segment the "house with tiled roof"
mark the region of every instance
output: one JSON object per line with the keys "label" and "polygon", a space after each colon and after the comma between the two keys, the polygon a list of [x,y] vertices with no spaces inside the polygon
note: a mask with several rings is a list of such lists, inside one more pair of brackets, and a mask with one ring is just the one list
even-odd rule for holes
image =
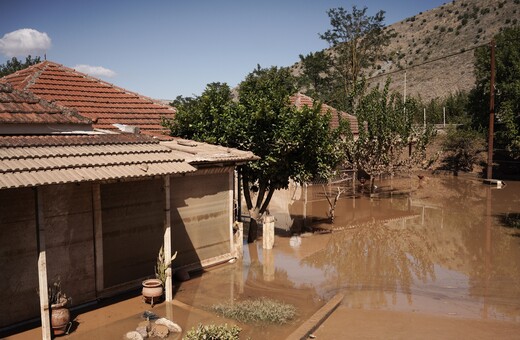
{"label": "house with tiled roof", "polygon": [[116,86],[57,63],[49,61],[44,61],[1,78],[0,82],[8,82],[16,89],[30,92],[42,98],[64,107],[76,110],[78,114],[91,120],[94,128],[116,131],[120,128],[129,127],[137,127],[142,134],[151,135],[160,139],[168,139],[168,130],[160,124],[162,118],[170,119],[174,117],[175,111],[173,107],[162,104],[149,98]]}
{"label": "house with tiled roof", "polygon": [[[323,114],[331,113],[331,122],[330,124],[332,128],[337,128],[339,125],[339,121],[340,117],[345,120],[349,121],[351,131],[354,137],[358,135],[359,131],[358,122],[356,117],[347,113],[336,109],[322,102],[321,105],[320,113]],[[312,108],[316,101],[312,98],[308,96],[301,93],[296,93],[290,97],[290,103],[295,106],[299,108],[306,106]]]}
{"label": "house with tiled roof", "polygon": [[[45,288],[59,277],[64,292],[73,297],[72,305],[80,305],[138,287],[143,279],[154,275],[154,267],[159,249],[163,246],[166,252],[179,251],[173,267],[198,268],[231,259],[235,255],[233,230],[234,192],[234,168],[236,164],[257,158],[252,153],[183,140],[171,141],[166,145],[147,135],[100,131],[76,111],[42,99],[32,93],[17,90],[7,84],[0,84],[0,273],[6,273],[4,280],[0,280],[0,330],[17,323],[41,317],[44,332],[48,331],[48,304]],[[172,285],[167,283],[167,299],[172,297]],[[44,287],[37,296],[38,287]],[[43,338],[50,338],[49,334],[43,334]]]}

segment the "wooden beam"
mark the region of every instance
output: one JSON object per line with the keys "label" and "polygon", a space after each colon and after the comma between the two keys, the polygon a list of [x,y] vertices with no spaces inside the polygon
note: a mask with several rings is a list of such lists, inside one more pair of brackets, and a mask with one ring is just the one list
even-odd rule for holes
{"label": "wooden beam", "polygon": [[95,255],[96,277],[96,289],[97,293],[101,292],[104,288],[103,246],[103,239],[102,216],[102,207],[101,202],[100,183],[92,183],[93,208],[94,238]]}
{"label": "wooden beam", "polygon": [[163,247],[164,251],[164,257],[167,264],[165,285],[166,301],[169,302],[173,300],[172,273],[170,260],[172,256],[171,241],[171,215],[170,208],[171,204],[170,193],[170,176],[168,175],[163,176],[164,182],[163,186],[165,195],[164,222],[164,243]]}
{"label": "wooden beam", "polygon": [[34,188],[36,207],[36,229],[38,246],[38,276],[39,286],[40,308],[42,331],[42,340],[50,340],[51,338],[50,310],[48,294],[47,269],[46,260],[45,229],[45,225],[43,215],[43,201],[38,187]]}
{"label": "wooden beam", "polygon": [[235,170],[231,169],[228,174],[229,174],[228,194],[229,204],[229,218],[228,222],[229,228],[229,236],[230,236],[229,240],[230,248],[229,248],[231,253],[235,253],[235,247],[233,234],[234,212],[234,171]]}

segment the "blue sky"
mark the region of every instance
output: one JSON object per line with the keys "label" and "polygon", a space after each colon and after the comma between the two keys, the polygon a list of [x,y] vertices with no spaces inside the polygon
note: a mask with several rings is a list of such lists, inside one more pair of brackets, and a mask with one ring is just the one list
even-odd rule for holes
{"label": "blue sky", "polygon": [[[187,96],[200,94],[207,83],[219,81],[235,86],[259,64],[263,67],[274,66],[289,66],[299,60],[298,56],[326,48],[328,44],[317,35],[326,31],[330,26],[326,10],[340,6],[350,10],[354,4],[361,8],[367,6],[370,15],[381,9],[386,12],[386,23],[390,24],[441,5],[447,1],[431,0],[406,0],[396,1],[370,0],[357,2],[328,0],[265,0],[261,1],[201,0],[186,1],[166,0],[132,0],[98,1],[52,0],[28,1],[3,1],[0,13],[0,64],[11,58],[6,34],[25,28],[38,31],[35,43],[43,43],[46,48],[47,59],[71,67],[82,65],[102,67],[105,75],[91,74],[116,85],[155,98],[172,99],[179,95]],[[33,56],[44,54],[34,50]]]}

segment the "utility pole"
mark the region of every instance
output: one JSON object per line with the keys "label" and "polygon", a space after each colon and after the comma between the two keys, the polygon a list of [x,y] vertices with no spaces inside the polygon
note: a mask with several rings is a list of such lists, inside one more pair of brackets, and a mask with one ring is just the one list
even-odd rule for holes
{"label": "utility pole", "polygon": [[490,106],[488,140],[488,149],[487,172],[487,178],[488,180],[492,179],[493,161],[493,147],[494,125],[494,98],[495,76],[495,40],[493,39],[490,44],[491,50],[491,60],[490,91]]}
{"label": "utility pole", "polygon": [[407,95],[406,91],[407,81],[407,72],[405,69],[404,78],[404,89],[403,102],[406,103],[406,99]]}

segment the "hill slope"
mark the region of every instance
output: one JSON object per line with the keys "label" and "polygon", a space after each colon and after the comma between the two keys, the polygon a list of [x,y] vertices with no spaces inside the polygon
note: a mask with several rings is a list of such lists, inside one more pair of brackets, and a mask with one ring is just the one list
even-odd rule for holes
{"label": "hill slope", "polygon": [[[385,51],[388,60],[379,63],[376,70],[365,70],[371,86],[383,84],[389,75],[392,79],[392,89],[404,93],[404,78],[406,72],[406,90],[408,95],[419,96],[427,100],[438,97],[443,97],[458,91],[466,91],[472,88],[475,82],[474,71],[474,51],[476,47],[489,44],[493,36],[500,32],[503,28],[520,25],[520,0],[456,0],[386,27],[397,33]],[[297,63],[292,68],[297,75],[301,70]]]}

